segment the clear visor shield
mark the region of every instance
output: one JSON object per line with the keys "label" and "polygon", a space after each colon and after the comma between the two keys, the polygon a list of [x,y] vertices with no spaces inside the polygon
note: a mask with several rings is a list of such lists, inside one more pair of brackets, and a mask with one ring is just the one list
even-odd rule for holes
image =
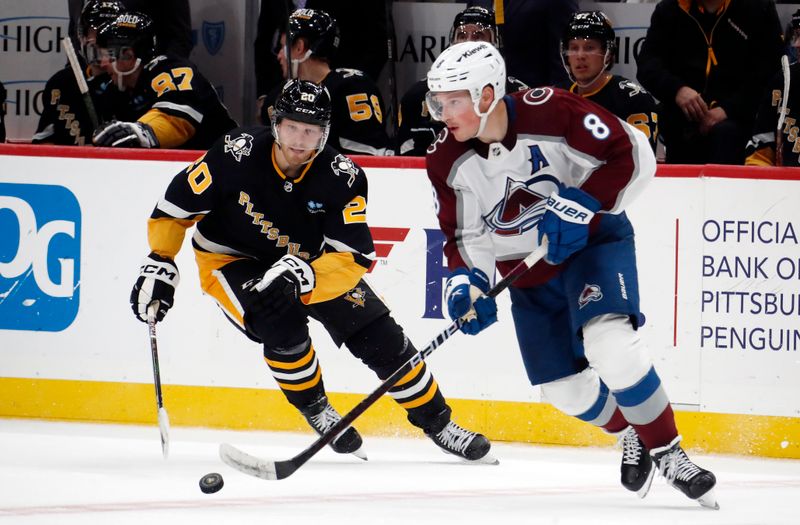
{"label": "clear visor shield", "polygon": [[454,29],[452,44],[470,41],[478,41],[491,43],[496,45],[496,39],[494,33],[494,29],[488,25],[471,23],[461,25]]}
{"label": "clear visor shield", "polygon": [[100,50],[94,42],[85,42],[83,46],[83,51],[84,57],[89,65],[100,65]]}
{"label": "clear visor shield", "polygon": [[317,125],[305,123],[287,119],[284,119],[275,124],[276,140],[283,147],[302,150],[315,151],[324,147],[324,142],[326,139],[327,129]]}
{"label": "clear visor shield", "polygon": [[581,56],[590,57],[592,56],[605,58],[606,53],[600,44],[591,40],[572,40],[564,53],[567,57],[576,57]]}
{"label": "clear visor shield", "polygon": [[132,47],[123,46],[119,47],[100,48],[94,44],[90,44],[93,50],[89,51],[90,45],[87,45],[87,60],[91,60],[88,54],[91,52],[94,60],[98,63],[109,63],[113,65],[115,71],[122,73],[129,70],[118,64],[119,61],[125,62],[132,61],[135,54]]}
{"label": "clear visor shield", "polygon": [[466,90],[454,92],[428,92],[426,95],[426,102],[430,116],[437,121],[442,121],[459,117],[468,112],[475,112],[474,104],[468,92]]}

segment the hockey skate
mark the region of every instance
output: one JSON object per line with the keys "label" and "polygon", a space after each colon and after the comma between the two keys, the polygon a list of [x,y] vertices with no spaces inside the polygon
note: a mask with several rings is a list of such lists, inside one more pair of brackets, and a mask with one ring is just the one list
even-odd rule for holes
{"label": "hockey skate", "polygon": [[[330,405],[326,396],[324,396],[301,411],[306,420],[319,435],[323,434],[341,419],[341,415]],[[367,456],[361,449],[363,441],[359,433],[352,427],[348,427],[335,438],[330,444],[331,448],[336,452],[342,454],[352,454],[361,459],[367,460]]]}
{"label": "hockey skate", "polygon": [[671,443],[665,446],[656,448],[650,451],[653,461],[661,474],[666,479],[667,483],[684,493],[688,497],[697,501],[701,506],[717,510],[719,506],[713,489],[716,483],[716,479],[713,473],[698,466],[691,461],[680,446],[681,436],[677,436]]}
{"label": "hockey skate", "polygon": [[455,455],[469,462],[493,464],[499,464],[499,461],[489,453],[491,444],[487,438],[481,434],[475,433],[462,428],[451,420],[446,425],[442,430],[437,433],[425,433],[429,438],[446,453]]}
{"label": "hockey skate", "polygon": [[619,437],[623,452],[621,466],[621,484],[627,489],[636,493],[640,498],[644,498],[649,491],[655,473],[652,460],[646,448],[633,427],[629,426]]}

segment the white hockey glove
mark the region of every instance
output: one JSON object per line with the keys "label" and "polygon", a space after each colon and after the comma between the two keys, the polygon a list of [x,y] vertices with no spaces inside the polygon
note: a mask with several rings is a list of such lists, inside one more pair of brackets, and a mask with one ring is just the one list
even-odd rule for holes
{"label": "white hockey glove", "polygon": [[174,303],[174,293],[180,279],[178,270],[172,259],[151,252],[144,260],[140,268],[140,273],[133,287],[130,298],[131,305],[135,316],[143,322],[147,322],[147,308],[153,302],[157,303],[157,321],[161,321]]}
{"label": "white hockey glove", "polygon": [[159,142],[153,130],[149,125],[139,122],[132,122],[112,121],[97,129],[93,136],[93,142],[96,146],[142,148],[159,148]]}
{"label": "white hockey glove", "polygon": [[251,291],[257,295],[249,306],[251,312],[276,320],[296,301],[303,295],[312,291],[316,283],[314,270],[308,263],[295,256],[287,254],[277,261],[267,270],[262,278],[252,286]]}

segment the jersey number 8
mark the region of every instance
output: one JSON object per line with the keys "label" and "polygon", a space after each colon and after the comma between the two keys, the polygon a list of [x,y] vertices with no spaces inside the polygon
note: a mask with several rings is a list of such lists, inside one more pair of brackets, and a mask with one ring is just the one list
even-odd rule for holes
{"label": "jersey number 8", "polygon": [[610,130],[597,115],[590,113],[584,117],[583,122],[584,127],[591,132],[594,137],[600,140],[607,138],[610,134]]}

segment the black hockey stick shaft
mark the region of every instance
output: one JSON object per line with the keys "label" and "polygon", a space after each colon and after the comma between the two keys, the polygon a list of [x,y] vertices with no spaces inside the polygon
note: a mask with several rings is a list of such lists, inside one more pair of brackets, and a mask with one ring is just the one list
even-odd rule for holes
{"label": "black hockey stick shaft", "polygon": [[394,138],[397,134],[399,126],[399,100],[397,84],[396,67],[396,34],[393,16],[393,0],[385,0],[387,41],[388,82],[388,86],[391,109],[389,116],[390,136]]}
{"label": "black hockey stick shaft", "polygon": [[155,302],[148,305],[147,318],[149,337],[153,369],[157,409],[157,415],[161,439],[162,448],[162,452],[165,459],[167,458],[169,449],[169,424],[168,415],[163,405],[163,401],[160,374],[156,332],[156,326],[157,320],[156,316],[157,308],[157,303]]}
{"label": "black hockey stick shaft", "polygon": [[[359,403],[313,443],[307,448],[289,460],[279,461],[274,462],[274,478],[268,479],[283,479],[291,475],[302,466],[318,452],[332,441],[389,390],[406,374],[431,354],[457,331],[465,321],[461,318],[455,320],[432,340],[426,347],[422,349],[390,376],[374,391]],[[546,254],[546,243],[544,243],[513,268],[510,273],[484,295],[494,298],[507,288]]]}

